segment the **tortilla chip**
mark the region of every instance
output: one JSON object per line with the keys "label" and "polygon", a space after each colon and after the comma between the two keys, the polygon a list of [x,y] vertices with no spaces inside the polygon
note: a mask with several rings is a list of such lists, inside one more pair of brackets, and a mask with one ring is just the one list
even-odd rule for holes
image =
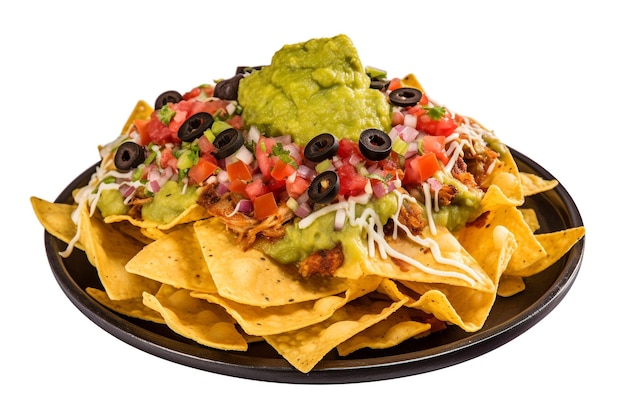
{"label": "tortilla chip", "polygon": [[144,247],[126,263],[126,271],[178,288],[182,288],[210,293],[217,293],[217,288],[206,263],[192,224],[190,224],[166,235],[160,239],[152,242]]}
{"label": "tortilla chip", "polygon": [[126,316],[157,323],[164,324],[165,322],[162,316],[154,310],[149,308],[143,304],[143,298],[137,298],[122,300],[111,300],[106,293],[107,292],[95,288],[89,287],[85,289],[88,294],[101,304],[113,311]]}
{"label": "tortilla chip", "polygon": [[81,234],[87,256],[96,268],[101,282],[107,294],[111,300],[123,300],[141,297],[144,291],[154,293],[161,287],[159,283],[148,278],[127,272],[124,266],[129,260],[143,248],[143,244],[111,227],[105,224],[98,215],[90,216],[87,206],[81,212]]}
{"label": "tortilla chip", "polygon": [[333,277],[309,279],[300,277],[294,265],[287,266],[278,264],[254,247],[244,251],[231,234],[226,232],[223,224],[216,218],[195,222],[194,226],[203,254],[220,296],[239,303],[262,307],[279,306],[313,300],[343,292],[350,286],[348,280]]}
{"label": "tortilla chip", "polygon": [[493,185],[498,186],[509,199],[514,202],[516,206],[523,204],[524,198],[522,183],[517,165],[511,152],[506,152],[500,156],[499,162],[496,166],[483,185],[488,187]]}
{"label": "tortilla chip", "polygon": [[279,306],[261,307],[246,305],[232,301],[214,294],[208,294],[193,292],[191,295],[219,305],[235,318],[244,331],[249,335],[264,336],[295,330],[315,324],[330,318],[336,310],[355,298],[362,296],[375,290],[382,278],[374,277],[365,277],[350,283],[350,288],[343,294],[328,296],[315,300]]}
{"label": "tortilla chip", "polygon": [[525,221],[521,213],[517,207],[505,206],[500,206],[490,211],[482,223],[477,225],[471,225],[462,229],[458,234],[459,240],[464,247],[474,244],[480,245],[483,229],[494,228],[498,226],[503,226],[514,234],[517,244],[517,248],[513,253],[505,271],[508,275],[511,271],[519,270],[538,261],[547,256],[545,249],[537,239],[529,226]]}
{"label": "tortilla chip", "polygon": [[105,223],[114,223],[126,221],[137,227],[146,229],[155,228],[161,230],[168,230],[178,225],[194,222],[198,220],[206,219],[209,216],[204,208],[197,204],[193,204],[171,221],[167,223],[160,223],[155,221],[143,219],[138,219],[126,214],[118,215],[111,215],[104,218]]}
{"label": "tortilla chip", "polygon": [[136,104],[133,110],[129,116],[126,122],[121,131],[121,134],[127,134],[130,128],[133,124],[134,120],[139,119],[149,119],[151,115],[154,110],[149,104],[142,100],[139,100]]}
{"label": "tortilla chip", "polygon": [[520,175],[521,183],[524,196],[529,196],[544,192],[554,188],[558,185],[558,181],[555,179],[545,179],[535,174],[521,172]]}
{"label": "tortilla chip", "polygon": [[525,283],[523,278],[519,277],[507,276],[503,276],[500,281],[498,289],[497,294],[502,297],[510,297],[521,292],[525,290]]}
{"label": "tortilla chip", "polygon": [[294,367],[304,373],[308,373],[330,351],[344,341],[388,317],[401,307],[405,301],[394,302],[382,301],[373,301],[366,296],[357,299],[339,309],[328,319],[318,324],[294,331],[264,337],[269,344]]}
{"label": "tortilla chip", "polygon": [[531,208],[520,208],[519,210],[521,213],[525,222],[527,223],[530,229],[533,233],[540,229],[540,224],[535,210]]}
{"label": "tortilla chip", "polygon": [[548,268],[564,256],[585,234],[585,230],[584,226],[580,226],[573,228],[567,229],[555,232],[535,235],[538,241],[547,252],[546,256],[535,262],[522,268],[507,270],[507,275],[522,277],[529,277],[538,273]]}
{"label": "tortilla chip", "polygon": [[[77,205],[50,202],[37,197],[31,197],[30,200],[34,211],[39,221],[46,231],[55,237],[67,244],[73,239],[77,232],[77,226],[71,219],[72,212],[76,209]],[[85,249],[80,241],[75,244],[76,248],[83,250]]]}
{"label": "tortilla chip", "polygon": [[[362,269],[368,274],[417,282],[436,283],[443,282],[454,285],[471,287],[486,291],[494,290],[492,282],[480,266],[461,245],[458,241],[446,228],[438,227],[436,236],[432,234],[429,229],[423,232],[424,240],[437,242],[442,260],[438,259],[434,249],[429,249],[410,240],[404,235],[388,242],[392,249],[419,263],[420,267],[401,260],[393,260],[389,255],[386,259],[382,259],[378,251],[374,257],[364,256],[362,260]],[[335,275],[342,276],[343,269],[339,268]]]}
{"label": "tortilla chip", "polygon": [[454,324],[469,332],[474,332],[481,329],[490,312],[496,297],[496,289],[502,274],[517,248],[517,244],[514,234],[501,225],[492,229],[488,228],[480,229],[474,240],[466,242],[469,251],[483,267],[494,285],[493,291],[489,292],[475,290],[470,288],[441,284],[430,284],[402,281],[405,286],[422,296],[416,301],[405,305],[408,307],[417,308],[433,315],[441,321]]}
{"label": "tortilla chip", "polygon": [[409,308],[402,307],[386,319],[370,327],[359,333],[337,346],[337,350],[340,356],[345,356],[357,350],[365,348],[378,349],[386,349],[397,345],[411,338],[421,335],[429,334],[431,328],[430,324],[414,321],[409,314]]}
{"label": "tortilla chip", "polygon": [[247,351],[247,343],[242,335],[237,331],[234,321],[221,307],[190,296],[190,290],[175,288],[164,284],[155,296],[146,292],[143,296],[143,303],[161,314],[169,328],[178,334],[206,346],[224,350]]}

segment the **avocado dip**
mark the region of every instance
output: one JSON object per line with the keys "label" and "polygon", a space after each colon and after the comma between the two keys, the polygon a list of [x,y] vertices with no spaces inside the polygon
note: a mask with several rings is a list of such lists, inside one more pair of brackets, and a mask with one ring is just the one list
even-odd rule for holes
{"label": "avocado dip", "polygon": [[370,79],[367,75],[352,41],[345,34],[329,38],[321,38],[285,46],[274,54],[270,65],[263,68],[240,80],[238,99],[243,109],[243,117],[247,124],[256,126],[266,136],[291,135],[294,142],[302,146],[318,134],[331,133],[338,138],[348,138],[357,141],[363,129],[374,128],[387,131],[391,128],[391,108],[384,95],[378,90],[370,89]]}

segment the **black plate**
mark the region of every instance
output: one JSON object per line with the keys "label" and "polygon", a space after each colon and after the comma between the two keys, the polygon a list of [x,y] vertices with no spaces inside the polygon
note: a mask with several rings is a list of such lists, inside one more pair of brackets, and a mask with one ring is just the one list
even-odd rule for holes
{"label": "black plate", "polygon": [[[121,340],[146,352],[177,363],[215,373],[257,380],[296,383],[343,383],[381,380],[423,373],[457,364],[488,352],[504,344],[523,333],[551,312],[564,297],[572,285],[581,265],[584,248],[584,238],[567,254],[549,269],[528,280],[526,291],[509,298],[498,298],[484,327],[476,333],[466,333],[453,325],[442,332],[420,339],[407,341],[396,347],[384,350],[363,349],[343,358],[332,351],[308,375],[298,372],[265,343],[253,343],[247,352],[226,352],[205,347],[181,337],[169,330],[166,326],[129,318],[115,313],[98,303],[85,292],[86,287],[102,288],[95,270],[89,263],[83,251],[76,250],[66,259],[57,254],[65,248],[65,244],[45,232],[45,246],[51,268],[62,290],[80,311],[100,327]],[[566,190],[560,185],[553,190],[527,198],[526,206],[536,209],[544,233],[583,225],[578,209]],[[550,173],[522,154],[511,149],[521,171],[535,173],[546,179],[554,178]],[[71,202],[71,191],[87,182],[95,168],[95,164],[79,176],[60,195],[55,202]]]}

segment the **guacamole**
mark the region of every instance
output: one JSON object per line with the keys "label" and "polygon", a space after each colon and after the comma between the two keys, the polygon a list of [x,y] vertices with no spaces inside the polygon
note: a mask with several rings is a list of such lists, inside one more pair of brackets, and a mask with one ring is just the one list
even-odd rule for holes
{"label": "guacamole", "polygon": [[296,144],[303,145],[320,133],[331,133],[337,137],[358,140],[361,132],[369,127],[387,131],[391,128],[390,106],[381,90],[370,89],[370,80],[350,39],[343,34],[332,38],[313,39],[299,44],[287,45],[275,53],[269,66],[264,67],[241,80],[239,86],[238,99],[243,108],[243,117],[247,126],[255,125],[265,136],[276,136],[290,134]]}
{"label": "guacamole", "polygon": [[[268,255],[280,263],[286,264],[301,261],[315,251],[331,249],[341,243],[345,258],[344,264],[348,265],[355,262],[359,262],[367,253],[367,245],[365,241],[365,232],[361,227],[351,225],[347,219],[339,231],[335,229],[335,210],[319,217],[309,226],[305,228],[300,228],[297,223],[291,224],[286,227],[285,237],[278,241],[260,248]],[[355,210],[355,217],[359,218],[367,208],[373,209],[384,225],[397,211],[397,197],[391,193],[379,199],[370,201],[366,204],[357,204]]]}
{"label": "guacamole", "polygon": [[183,189],[183,184],[172,181],[167,181],[164,185],[154,196],[153,200],[142,207],[142,217],[147,220],[150,220],[165,224],[173,220],[196,202],[198,196],[196,187],[187,187],[187,189]]}

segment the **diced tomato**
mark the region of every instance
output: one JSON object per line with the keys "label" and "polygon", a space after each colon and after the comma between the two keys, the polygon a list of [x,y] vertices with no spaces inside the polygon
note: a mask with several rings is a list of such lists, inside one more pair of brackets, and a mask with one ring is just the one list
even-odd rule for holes
{"label": "diced tomato", "polygon": [[296,199],[304,193],[308,188],[310,184],[310,181],[297,175],[292,179],[288,179],[285,184],[287,192],[289,196]]}
{"label": "diced tomato", "polygon": [[170,167],[174,169],[177,169],[177,159],[173,154],[171,149],[166,147],[167,148],[163,148],[161,152],[160,165],[163,168]]}
{"label": "diced tomato", "polygon": [[274,139],[262,137],[257,143],[255,150],[255,154],[259,169],[265,178],[270,178],[271,172],[270,156],[272,148],[275,144]]}
{"label": "diced tomato", "polygon": [[340,181],[340,187],[339,194],[346,196],[355,196],[363,193],[367,184],[367,179],[361,175],[358,174],[353,165],[345,164],[337,169],[337,173]]}
{"label": "diced tomato", "polygon": [[233,193],[246,194],[246,188],[249,184],[245,181],[239,180],[233,180],[235,181],[231,181],[228,185],[228,189]]}
{"label": "diced tomato", "polygon": [[278,180],[272,177],[267,181],[267,185],[270,191],[274,192],[275,195],[277,195],[284,191],[286,182],[285,180]]}
{"label": "diced tomato", "polygon": [[398,111],[394,111],[392,114],[392,126],[394,126],[399,125],[404,123],[404,115],[402,112]]}
{"label": "diced tomato", "polygon": [[227,173],[231,182],[237,180],[248,181],[252,180],[252,170],[247,164],[240,160],[236,160],[238,161],[233,162],[226,166]]}
{"label": "diced tomato", "polygon": [[297,170],[293,166],[279,159],[278,159],[274,165],[271,170],[271,176],[275,179],[280,181],[285,180],[289,176]]}
{"label": "diced tomato", "polygon": [[427,135],[422,138],[422,140],[424,153],[434,153],[440,161],[441,160],[445,165],[449,159],[446,153],[445,148],[445,140],[446,136],[441,135],[437,136]]}
{"label": "diced tomato", "polygon": [[183,123],[184,123],[191,114],[188,114],[188,112],[183,110],[177,110],[174,116],[168,125],[168,127],[171,132],[172,136],[176,138],[180,141],[178,137],[178,131]]}
{"label": "diced tomato", "polygon": [[439,136],[448,136],[453,133],[458,126],[454,120],[454,119],[447,115],[438,120],[434,120],[430,118],[427,114],[423,114],[418,117],[417,126],[418,129],[421,130],[430,135]]}
{"label": "diced tomato", "polygon": [[200,184],[205,180],[217,170],[218,166],[210,161],[206,158],[199,158],[197,164],[193,166],[189,170],[188,175],[193,184]]}
{"label": "diced tomato", "polygon": [[158,119],[157,112],[153,112],[146,128],[148,136],[150,142],[160,146],[169,143],[180,143],[180,140],[172,135],[172,133],[169,128]]}
{"label": "diced tomato", "polygon": [[266,185],[261,178],[256,178],[251,182],[247,184],[245,188],[245,192],[251,200],[255,200],[259,196],[267,193],[271,191]]}
{"label": "diced tomato", "polygon": [[426,180],[436,173],[440,168],[436,155],[433,153],[429,153],[422,155],[418,155],[409,159],[405,163],[405,174],[403,180],[403,184],[412,185],[419,184]]}
{"label": "diced tomato", "polygon": [[337,152],[337,156],[344,160],[348,160],[355,155],[362,159],[363,159],[361,152],[360,152],[358,143],[347,138],[344,138],[339,141],[339,147]]}
{"label": "diced tomato", "polygon": [[270,192],[257,197],[253,202],[254,212],[254,217],[260,220],[270,216],[276,213],[278,208],[273,192]]}
{"label": "diced tomato", "polygon": [[228,120],[227,121],[233,128],[237,129],[241,129],[243,126],[243,119],[241,115],[234,115]]}
{"label": "diced tomato", "polygon": [[[213,143],[211,143],[207,137],[203,135],[198,140],[198,144],[201,154],[201,155],[206,156],[211,155],[216,152],[217,149]],[[214,156],[213,159],[215,159]]]}
{"label": "diced tomato", "polygon": [[388,88],[389,91],[392,91],[402,87],[402,83],[400,79],[401,78],[392,78],[389,83]]}
{"label": "diced tomato", "polygon": [[150,121],[149,119],[134,119],[133,123],[141,139],[141,145],[145,145],[149,144],[150,140],[148,130],[148,125]]}

